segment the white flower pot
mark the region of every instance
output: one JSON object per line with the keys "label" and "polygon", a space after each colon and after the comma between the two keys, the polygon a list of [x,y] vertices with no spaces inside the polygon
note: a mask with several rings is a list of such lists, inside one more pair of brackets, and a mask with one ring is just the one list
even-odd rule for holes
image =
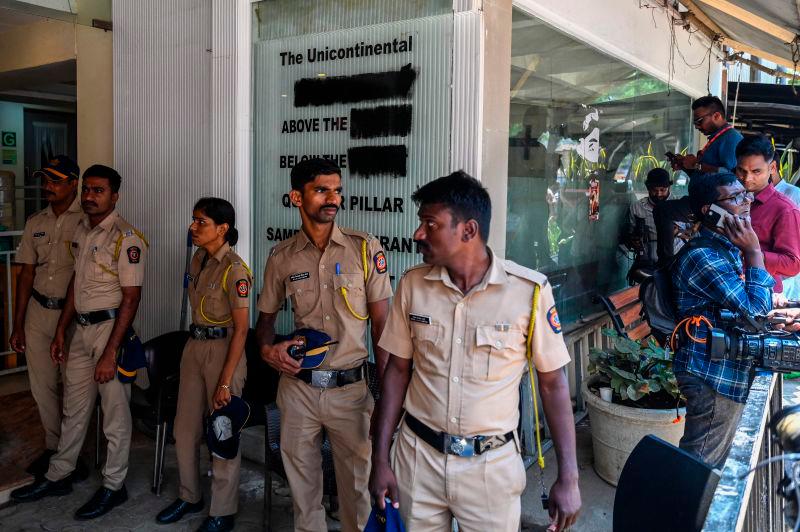
{"label": "white flower pot", "polygon": [[595,380],[591,378],[582,382],[581,389],[590,418],[594,457],[594,469],[599,476],[616,487],[621,472],[628,457],[639,441],[647,435],[652,434],[677,446],[683,434],[685,422],[685,408],[679,408],[680,421],[676,422],[676,409],[645,409],[635,408],[604,401],[587,387]]}

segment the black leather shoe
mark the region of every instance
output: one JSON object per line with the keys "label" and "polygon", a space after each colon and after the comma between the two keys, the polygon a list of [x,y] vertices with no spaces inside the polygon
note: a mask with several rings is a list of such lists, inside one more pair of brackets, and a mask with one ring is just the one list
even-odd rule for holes
{"label": "black leather shoe", "polygon": [[104,487],[99,488],[90,500],[76,511],[74,517],[78,520],[87,520],[99,517],[107,513],[115,507],[127,501],[127,492],[124,484],[120,489],[115,491]]}
{"label": "black leather shoe", "polygon": [[202,499],[196,503],[190,503],[178,498],[156,516],[156,521],[161,524],[167,524],[179,521],[185,514],[198,512],[203,509],[204,503]]}
{"label": "black leather shoe", "polygon": [[30,485],[19,488],[11,492],[10,498],[17,502],[29,502],[38,500],[44,497],[53,496],[60,496],[68,494],[72,492],[72,486],[71,481],[68,476],[67,478],[54,482],[44,478],[40,478]]}
{"label": "black leather shoe", "polygon": [[42,479],[48,470],[50,458],[55,454],[55,450],[45,449],[26,469],[25,471],[37,479]]}
{"label": "black leather shoe", "polygon": [[197,530],[197,532],[226,532],[234,530],[234,521],[235,515],[228,515],[226,516],[215,516],[217,517],[208,516]]}

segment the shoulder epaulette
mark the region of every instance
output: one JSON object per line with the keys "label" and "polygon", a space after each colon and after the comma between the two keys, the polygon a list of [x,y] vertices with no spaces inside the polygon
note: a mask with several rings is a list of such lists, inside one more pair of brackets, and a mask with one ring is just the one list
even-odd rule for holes
{"label": "shoulder epaulette", "polygon": [[402,276],[404,276],[412,271],[420,269],[424,267],[432,268],[430,267],[433,267],[429,264],[423,262],[409,267],[403,272]]}
{"label": "shoulder epaulette", "polygon": [[226,270],[225,275],[227,277],[227,271],[231,269],[234,266],[241,265],[248,273],[252,278],[253,276],[252,271],[242,258],[237,255],[232,249],[228,251],[227,255],[231,263]]}
{"label": "shoulder epaulette", "polygon": [[292,243],[293,243],[297,235],[295,235],[290,238],[286,240],[280,242],[276,244],[270,249],[269,256],[271,256],[275,254],[279,251],[287,247]]}
{"label": "shoulder epaulette", "polygon": [[547,284],[547,277],[542,273],[520,265],[512,261],[504,260],[503,262],[503,266],[506,272],[516,277],[522,278],[533,282],[543,287]]}

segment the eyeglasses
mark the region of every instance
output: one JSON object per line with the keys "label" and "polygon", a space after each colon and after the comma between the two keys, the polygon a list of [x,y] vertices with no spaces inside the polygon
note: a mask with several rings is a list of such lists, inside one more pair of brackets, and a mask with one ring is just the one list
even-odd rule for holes
{"label": "eyeglasses", "polygon": [[731,196],[717,200],[717,203],[725,201],[729,201],[735,205],[741,205],[747,201],[751,202],[755,199],[753,193],[743,190]]}
{"label": "eyeglasses", "polygon": [[696,125],[700,125],[706,117],[710,116],[714,114],[712,111],[711,113],[707,113],[697,118],[693,119],[693,123]]}

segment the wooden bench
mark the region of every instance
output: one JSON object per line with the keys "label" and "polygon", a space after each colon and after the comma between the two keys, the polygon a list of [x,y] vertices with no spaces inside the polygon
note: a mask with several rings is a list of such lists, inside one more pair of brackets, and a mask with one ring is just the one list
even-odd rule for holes
{"label": "wooden bench", "polygon": [[600,302],[609,314],[613,325],[618,334],[637,341],[645,339],[652,333],[649,325],[642,315],[642,304],[639,298],[639,284],[605,296],[597,296]]}

